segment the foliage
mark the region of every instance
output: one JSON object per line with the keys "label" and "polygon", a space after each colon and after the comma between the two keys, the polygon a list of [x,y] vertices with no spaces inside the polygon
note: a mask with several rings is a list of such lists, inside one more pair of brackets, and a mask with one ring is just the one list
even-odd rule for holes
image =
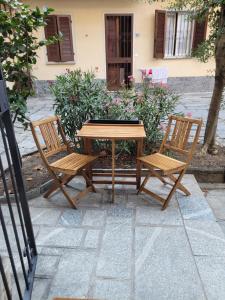
{"label": "foliage", "polygon": [[[116,93],[107,92],[104,84],[95,79],[94,73],[90,72],[83,72],[79,69],[72,71],[68,71],[64,74],[58,76],[55,83],[51,84],[51,90],[55,97],[55,110],[56,114],[60,115],[67,135],[75,144],[77,148],[81,147],[75,137],[76,132],[81,128],[83,122],[90,118],[101,119],[124,119],[128,120],[135,119],[139,119],[143,121],[147,135],[147,144],[148,148],[152,148],[162,137],[164,127],[163,123],[169,114],[173,112],[178,98],[175,94],[166,87],[157,85],[155,86],[148,82],[143,82],[138,89],[124,87]],[[133,152],[132,143],[120,142],[120,151]]]}
{"label": "foliage", "polygon": [[66,70],[68,71],[64,74],[57,76],[55,84],[50,83],[50,88],[55,97],[55,110],[56,114],[60,115],[62,123],[65,129],[65,132],[74,143],[77,144],[75,137],[77,130],[79,130],[85,120],[93,118],[100,118],[105,116],[104,109],[104,104],[109,96],[102,82],[95,80],[94,72],[83,72],[79,69],[74,71]]}
{"label": "foliage", "polygon": [[179,98],[179,96],[175,94],[167,87],[165,87],[158,85],[152,85],[147,82],[143,82],[142,87],[141,93],[142,94],[138,95],[135,107],[135,111],[137,118],[143,121],[145,128],[147,136],[147,141],[149,145],[154,144],[161,140],[163,132],[165,129],[165,123],[164,123],[170,113],[171,114],[174,110],[176,105]]}
{"label": "foliage", "polygon": [[27,99],[33,93],[32,84],[32,74],[31,76],[32,66],[37,62],[37,51],[39,47],[50,43],[54,43],[57,37],[46,40],[39,41],[35,34],[41,27],[45,26],[45,19],[53,10],[49,8],[45,8],[42,12],[38,7],[34,9],[29,8],[29,6],[16,0],[0,0],[0,51],[1,55],[0,60],[4,77],[7,83],[7,90],[12,113],[14,114],[13,119],[17,119],[24,124],[26,124],[26,118],[25,114],[27,109],[26,105]]}

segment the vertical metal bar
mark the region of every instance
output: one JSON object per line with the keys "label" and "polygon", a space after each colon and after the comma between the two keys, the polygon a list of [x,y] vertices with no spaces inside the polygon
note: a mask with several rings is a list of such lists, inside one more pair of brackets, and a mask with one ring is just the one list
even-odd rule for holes
{"label": "vertical metal bar", "polygon": [[[37,253],[37,252],[34,235],[33,231],[33,227],[31,221],[30,213],[29,208],[27,201],[22,174],[20,162],[20,157],[17,149],[17,144],[15,136],[12,122],[10,114],[9,110],[2,115],[2,120],[4,124],[8,124],[5,127],[6,132],[8,140],[9,148],[11,154],[15,177],[18,189],[18,192],[21,204],[26,229],[28,237],[29,237],[29,242],[30,248],[32,248],[33,253],[36,257]],[[4,87],[5,91],[5,96],[7,99],[6,89],[5,85]],[[0,78],[1,80],[1,75]]]}
{"label": "vertical metal bar", "polygon": [[0,257],[0,271],[2,278],[2,279],[4,286],[5,290],[8,300],[12,300],[12,298],[10,290],[7,279],[4,269],[4,267],[2,261],[1,254]]}
{"label": "vertical metal bar", "polygon": [[[0,176],[2,179],[11,219],[14,233],[16,239],[17,249],[20,259],[26,288],[25,289],[24,298],[22,295],[20,284],[16,268],[8,234],[1,206],[0,207],[0,221],[7,250],[13,273],[18,295],[17,299],[24,300],[30,300],[31,296],[37,259],[37,253],[31,220],[29,209],[26,197],[21,168],[21,158],[16,140],[10,113],[5,84],[0,65],[0,122],[1,132],[10,173],[13,188],[23,236],[28,264],[29,268],[26,272],[23,256],[12,207],[10,200],[7,184],[2,163],[0,156]],[[7,295],[9,300],[12,300],[9,287],[7,284],[4,268],[1,260],[0,265],[0,269]]]}
{"label": "vertical metal bar", "polygon": [[28,272],[29,289],[27,289],[25,290],[23,300],[31,300],[32,291],[33,287],[35,272],[36,267],[37,263],[37,258],[38,258],[36,255],[34,258],[33,256],[32,263],[33,267],[31,271]]}
{"label": "vertical metal bar", "polygon": [[9,172],[10,172],[11,180],[14,192],[15,199],[19,217],[22,233],[25,246],[25,249],[28,262],[29,270],[32,266],[31,265],[31,260],[29,250],[29,246],[28,244],[24,226],[24,223],[21,211],[21,209],[18,198],[17,189],[15,182],[15,181],[11,164],[11,160],[9,155],[8,148],[6,140],[5,133],[3,129],[3,125],[1,119],[0,120],[0,125],[2,136],[3,141],[8,164]]}
{"label": "vertical metal bar", "polygon": [[[16,270],[15,264],[13,256],[12,251],[10,244],[8,235],[4,218],[2,211],[1,204],[0,206],[0,220],[5,241],[11,264],[16,285],[18,293],[19,299],[22,300],[23,300],[20,286],[17,273]],[[2,163],[1,159],[0,157],[0,162],[2,166]]]}
{"label": "vertical metal bar", "polygon": [[[25,282],[27,289],[29,285],[27,280],[25,268],[22,254],[21,247],[17,230],[14,216],[8,190],[6,181],[4,173],[3,164],[2,166],[2,161],[0,158],[0,166],[1,176],[3,183],[5,194],[7,201],[11,219],[12,223],[12,225],[16,241],[18,251],[21,264]],[[5,137],[3,135],[3,141]],[[7,148],[4,150],[7,151]]]}

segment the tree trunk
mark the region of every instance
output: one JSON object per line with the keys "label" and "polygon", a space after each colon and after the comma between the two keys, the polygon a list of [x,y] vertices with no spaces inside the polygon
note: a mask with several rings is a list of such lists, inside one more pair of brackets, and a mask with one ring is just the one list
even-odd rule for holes
{"label": "tree trunk", "polygon": [[215,78],[214,88],[212,97],[208,114],[208,116],[205,133],[204,140],[204,145],[202,151],[205,153],[209,150],[215,147],[216,133],[220,108],[222,100],[224,85],[224,80],[222,76],[219,76]]}
{"label": "tree trunk", "polygon": [[[215,47],[215,59],[216,65],[215,76],[215,80],[213,92],[209,109],[206,127],[204,139],[204,144],[202,149],[202,153],[205,153],[215,147],[216,135],[218,121],[221,104],[223,96],[223,91],[225,84],[225,50],[224,52],[225,46],[225,33],[222,33],[217,39]],[[225,23],[225,7],[224,4],[221,8],[221,12],[220,27],[223,28]]]}

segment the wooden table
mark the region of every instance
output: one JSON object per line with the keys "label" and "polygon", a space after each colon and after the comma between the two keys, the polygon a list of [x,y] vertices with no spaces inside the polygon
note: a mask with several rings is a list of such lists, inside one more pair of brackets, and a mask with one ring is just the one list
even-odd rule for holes
{"label": "wooden table", "polygon": [[[92,147],[91,142],[93,139],[106,140],[112,140],[112,173],[92,173],[92,170],[89,170],[90,175],[92,180],[92,176],[112,176],[112,180],[93,180],[93,183],[97,183],[112,184],[112,201],[114,201],[115,193],[115,184],[134,184],[137,186],[137,190],[140,186],[141,176],[141,163],[137,160],[136,174],[115,174],[115,144],[117,140],[135,140],[137,143],[137,157],[142,156],[143,145],[143,141],[146,136],[143,123],[141,122],[138,124],[102,124],[84,123],[81,129],[76,136],[84,138],[84,150],[86,154],[92,154]],[[136,177],[136,181],[116,181],[115,179],[116,175],[118,177]]]}

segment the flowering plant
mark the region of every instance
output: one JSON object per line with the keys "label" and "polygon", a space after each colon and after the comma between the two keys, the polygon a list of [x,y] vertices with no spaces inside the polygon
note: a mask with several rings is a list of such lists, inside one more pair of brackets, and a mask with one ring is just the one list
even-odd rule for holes
{"label": "flowering plant", "polygon": [[[159,85],[153,85],[151,82],[143,81],[138,89],[133,86],[128,88],[126,84],[117,92],[111,93],[107,91],[105,85],[96,80],[93,72],[82,72],[81,70],[69,71],[68,69],[66,73],[57,77],[56,83],[52,84],[50,88],[55,96],[55,110],[61,117],[66,133],[71,140],[77,145],[75,137],[77,130],[81,128],[83,122],[90,118],[101,119],[120,119],[127,120],[138,119],[143,121],[147,137],[146,144],[148,151],[156,145],[161,139],[165,129],[164,121],[166,120],[168,115],[174,111],[178,96],[176,95],[166,87]],[[135,148],[131,142],[121,142],[119,145],[120,151],[133,152]],[[134,84],[134,76],[129,76],[128,80]],[[101,146],[101,149],[105,149],[105,146]],[[81,148],[79,143],[77,148]],[[99,146],[99,143],[95,145]]]}

